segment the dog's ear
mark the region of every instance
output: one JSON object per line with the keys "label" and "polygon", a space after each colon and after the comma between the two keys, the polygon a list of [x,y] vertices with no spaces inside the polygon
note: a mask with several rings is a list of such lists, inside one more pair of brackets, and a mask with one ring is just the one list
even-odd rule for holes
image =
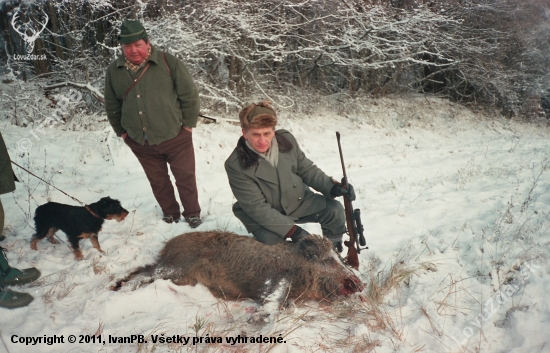
{"label": "dog's ear", "polygon": [[107,196],[108,197],[104,197],[100,199],[100,202],[103,203],[107,203],[112,200],[111,199],[111,198]]}

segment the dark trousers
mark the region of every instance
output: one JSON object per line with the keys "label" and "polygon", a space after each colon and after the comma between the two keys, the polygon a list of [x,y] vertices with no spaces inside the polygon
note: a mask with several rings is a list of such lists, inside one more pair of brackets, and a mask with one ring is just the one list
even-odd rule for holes
{"label": "dark trousers", "polygon": [[[296,222],[297,224],[314,223],[320,223],[323,235],[333,241],[341,241],[343,234],[346,231],[345,226],[346,221],[344,208],[340,202],[332,199],[327,199],[326,202],[327,205],[325,209],[311,215],[300,218]],[[285,241],[285,239],[263,227],[261,227],[251,233],[259,241],[266,244],[271,245]]]}
{"label": "dark trousers", "polygon": [[168,164],[175,179],[177,189],[184,210],[182,214],[186,217],[199,216],[201,211],[199,206],[195,172],[195,159],[192,138],[192,132],[182,128],[179,134],[174,138],[156,145],[149,145],[147,140],[143,146],[126,136],[124,140],[136,156],[143,168],[150,183],[153,193],[165,216],[180,217],[180,207],[175,197],[175,193],[168,172]]}

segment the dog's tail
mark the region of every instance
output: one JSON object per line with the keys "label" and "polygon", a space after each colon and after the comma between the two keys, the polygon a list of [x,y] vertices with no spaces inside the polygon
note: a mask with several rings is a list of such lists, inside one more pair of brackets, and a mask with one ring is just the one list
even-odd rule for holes
{"label": "dog's tail", "polygon": [[135,290],[142,286],[147,285],[153,282],[156,278],[155,273],[157,268],[157,264],[153,263],[139,268],[130,273],[127,277],[116,281],[115,285],[111,286],[111,290],[116,291],[124,287],[130,290]]}

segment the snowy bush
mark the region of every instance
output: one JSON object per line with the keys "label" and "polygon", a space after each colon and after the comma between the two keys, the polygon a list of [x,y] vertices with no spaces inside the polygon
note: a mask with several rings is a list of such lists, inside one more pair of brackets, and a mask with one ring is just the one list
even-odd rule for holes
{"label": "snowy bush", "polygon": [[[244,104],[252,93],[272,99],[280,108],[302,103],[292,98],[299,92],[316,92],[318,96],[329,94],[368,95],[377,96],[401,92],[429,92],[467,103],[477,103],[490,110],[496,109],[508,116],[523,116],[529,119],[544,117],[545,111],[540,107],[548,95],[548,4],[538,0],[402,1],[262,1],[242,2],[233,0],[187,1],[178,2],[150,1],[129,5],[123,1],[58,1],[23,3],[16,1],[3,2],[1,12],[6,15],[1,23],[4,29],[0,56],[7,64],[3,71],[12,79],[32,79],[56,86],[68,81],[102,90],[105,67],[118,53],[116,34],[122,20],[136,18],[144,22],[154,44],[179,56],[189,68],[199,87],[204,107],[221,112],[233,111]],[[37,25],[46,15],[49,19],[48,26],[35,42],[34,54],[46,56],[47,60],[22,61],[14,60],[14,55],[24,53],[27,48],[19,31]],[[102,108],[87,99],[88,107],[99,112]]]}

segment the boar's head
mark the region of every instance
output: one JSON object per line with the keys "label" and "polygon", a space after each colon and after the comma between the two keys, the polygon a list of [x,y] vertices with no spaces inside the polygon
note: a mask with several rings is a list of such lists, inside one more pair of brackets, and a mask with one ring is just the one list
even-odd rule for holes
{"label": "boar's head", "polygon": [[328,299],[348,296],[362,291],[365,287],[364,283],[356,276],[351,268],[345,264],[341,258],[332,250],[332,255],[320,261],[318,266],[321,273],[319,278],[318,287],[319,293],[324,295],[324,297]]}
{"label": "boar's head", "polygon": [[[315,245],[308,248],[312,249],[316,249],[316,257],[304,256],[309,260],[303,262],[302,266],[303,270],[301,274],[295,273],[296,277],[302,277],[301,282],[306,281],[312,283],[311,290],[313,291],[305,295],[310,297],[324,298],[329,300],[347,296],[361,291],[366,287],[354,272],[334,250],[332,242],[326,238],[321,236],[315,236],[308,239]],[[300,249],[299,244],[296,244],[296,248]]]}

